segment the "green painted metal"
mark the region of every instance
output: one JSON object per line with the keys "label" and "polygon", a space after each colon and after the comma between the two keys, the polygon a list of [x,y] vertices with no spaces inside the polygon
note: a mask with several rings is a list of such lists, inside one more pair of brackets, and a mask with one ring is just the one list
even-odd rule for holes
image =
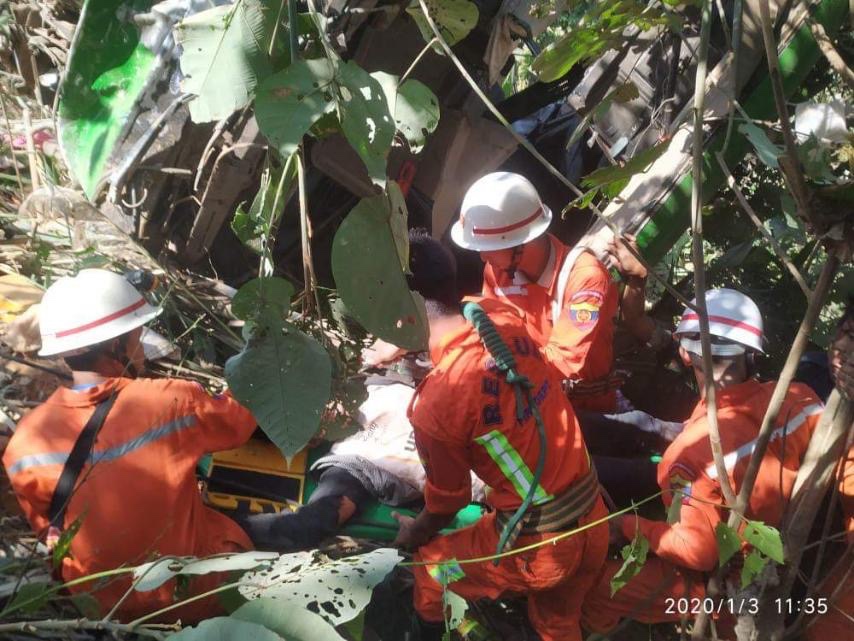
{"label": "green painted metal", "polygon": [[156,55],[140,41],[140,31],[133,21],[133,15],[148,12],[155,3],[151,0],[86,0],[84,5],[59,100],[60,141],[72,174],[80,183],[88,198],[93,198],[110,156],[126,127],[135,105],[147,84],[150,72],[155,65]]}
{"label": "green painted metal", "polygon": [[[658,262],[673,246],[690,224],[690,208],[692,179],[690,174],[681,180],[664,203],[652,216],[638,235],[638,244],[645,257],[653,263]],[[822,55],[807,25],[803,25],[779,56],[785,94],[789,97],[800,87],[813,67]],[[703,158],[703,204],[710,202],[725,181],[714,154],[722,149],[725,127],[720,127],[707,145]],[[757,120],[777,119],[770,80],[766,65],[764,76],[742,105],[748,115]],[[822,24],[830,35],[835,34],[848,16],[848,0],[825,0],[814,10],[813,19]],[[742,160],[750,146],[743,134],[734,132],[724,156],[728,165],[733,166]]]}

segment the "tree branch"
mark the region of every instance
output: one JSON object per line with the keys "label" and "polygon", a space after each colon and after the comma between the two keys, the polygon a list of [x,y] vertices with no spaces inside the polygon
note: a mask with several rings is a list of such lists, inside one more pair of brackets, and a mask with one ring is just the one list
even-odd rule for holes
{"label": "tree branch", "polygon": [[776,240],[767,230],[747,200],[735,181],[721,153],[717,151],[715,155],[727,181],[727,185],[734,193],[745,212],[763,237],[767,241],[778,258],[789,271],[808,300],[813,294],[803,276]]}
{"label": "tree branch", "polygon": [[795,139],[792,131],[786,103],[776,44],[770,15],[769,0],[760,0],[759,4],[763,41],[767,59],[774,100],[780,122],[786,154],[779,158],[779,164],[787,185],[793,196],[800,216],[819,234],[822,230],[809,205],[810,195],[800,166]]}
{"label": "tree branch", "polygon": [[86,619],[78,619],[74,620],[54,620],[28,621],[0,624],[0,633],[7,632],[26,632],[51,631],[58,632],[76,630],[99,630],[149,636],[158,639],[165,639],[169,634],[179,630],[181,626],[167,625],[137,627],[127,624],[123,624],[106,621],[93,621]]}
{"label": "tree branch", "polygon": [[810,19],[808,24],[817,44],[832,68],[850,88],[854,89],[854,72],[846,63],[832,43],[823,26],[817,21]]}

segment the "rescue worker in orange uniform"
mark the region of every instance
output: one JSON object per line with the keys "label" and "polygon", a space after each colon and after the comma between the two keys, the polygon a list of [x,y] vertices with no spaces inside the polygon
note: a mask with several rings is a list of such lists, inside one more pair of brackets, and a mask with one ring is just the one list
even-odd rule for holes
{"label": "rescue worker in orange uniform", "polygon": [[[197,383],[173,379],[155,380],[135,377],[145,366],[140,339],[143,325],[160,314],[122,275],[99,269],[87,269],[72,277],[59,279],[44,294],[40,315],[43,356],[62,355],[73,372],[73,388],[61,388],[20,421],[2,460],[20,504],[35,533],[53,538],[79,520],[80,526],[58,571],[65,582],[98,572],[141,563],[160,555],[199,556],[253,549],[249,538],[233,520],[203,505],[195,474],[196,461],[205,453],[241,446],[257,426],[252,414],[227,395],[212,397]],[[97,410],[108,411],[91,449],[84,449],[78,476],[72,480],[59,511],[52,515],[55,489],[84,427]],[[174,603],[175,580],[149,592],[131,592],[115,615],[127,621]],[[92,592],[106,614],[130,588],[128,574],[99,583],[84,583],[70,588],[72,592]],[[214,597],[169,612],[164,619],[189,621],[213,615],[218,610]],[[189,594],[204,592],[219,583],[222,577],[210,575],[192,579]]]}
{"label": "rescue worker in orange uniform", "polygon": [[[512,547],[528,546],[607,515],[573,409],[561,391],[559,382],[529,336],[520,310],[499,300],[477,299],[513,355],[519,374],[526,377],[545,426],[545,443],[541,444],[534,413],[529,403],[522,412],[516,395],[474,326],[460,314],[455,284],[451,279],[435,281],[435,274],[448,272],[435,266],[453,260],[445,248],[430,238],[410,250],[411,286],[425,297],[429,324],[429,349],[434,367],[416,391],[408,413],[426,472],[425,509],[415,518],[395,515],[401,525],[396,543],[405,548],[417,548],[416,561],[460,560],[495,554],[503,528],[529,493],[534,497]],[[466,599],[497,598],[507,594],[527,594],[529,618],[543,641],[571,641],[580,639],[579,617],[582,599],[600,571],[607,548],[607,528],[604,523],[576,535],[499,561],[415,566],[416,639],[441,639],[443,632],[443,586],[437,578],[445,577],[450,590]],[[471,527],[438,537],[437,533],[471,500],[471,471],[491,488],[487,499],[494,509]],[[534,472],[543,445],[546,459],[538,482]]]}
{"label": "rescue worker in orange uniform", "polygon": [[495,171],[480,178],[468,190],[462,203],[460,217],[451,230],[451,237],[459,247],[478,251],[485,264],[483,279],[483,296],[507,301],[524,311],[531,333],[541,346],[547,359],[567,381],[569,395],[576,410],[606,412],[615,411],[618,379],[612,375],[614,318],[618,304],[617,290],[605,266],[585,247],[570,248],[546,232],[552,219],[552,211],[541,200],[534,186],[520,174]]}
{"label": "rescue worker in orange uniform", "polygon": [[[677,492],[683,498],[678,522],[671,524],[628,515],[612,520],[612,534],[632,541],[637,530],[648,539],[650,555],[641,571],[612,597],[609,582],[622,563],[610,559],[594,589],[587,595],[582,618],[586,628],[605,634],[624,617],[647,623],[678,621],[684,614],[675,603],[679,598],[703,599],[707,576],[719,559],[715,530],[716,525],[727,520],[729,513],[721,508],[722,496],[710,447],[706,403],[702,398],[683,430],[665,452],[657,470],[665,506],[670,507]],[[708,291],[706,297],[710,324],[719,427],[729,481],[737,494],[759,431],[775,383],[760,383],[751,376],[753,355],[762,352],[763,321],[756,305],[746,296],[729,288]],[[811,389],[800,383],[790,385],[757,477],[745,517],[779,527],[803,457],[824,406]],[[692,367],[700,390],[704,389],[697,313],[686,310],[676,331],[683,360]]]}
{"label": "rescue worker in orange uniform", "polygon": [[[854,443],[849,442],[849,447],[838,468],[839,496],[844,517],[846,549],[819,588],[816,597],[827,599],[828,611],[808,622],[805,634],[806,641],[824,641],[828,639],[843,639],[849,637],[854,626],[852,622],[854,615]],[[840,394],[849,401],[854,400],[854,300],[850,299],[845,313],[839,324],[836,335],[831,345],[829,356],[831,375]],[[849,434],[849,438],[854,438],[854,434]]]}

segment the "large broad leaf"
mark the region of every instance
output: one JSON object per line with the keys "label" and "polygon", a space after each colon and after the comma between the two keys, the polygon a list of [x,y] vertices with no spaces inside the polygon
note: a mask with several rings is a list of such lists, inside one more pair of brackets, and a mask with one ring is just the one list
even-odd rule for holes
{"label": "large broad leaf", "polygon": [[139,29],[133,19],[135,14],[148,13],[155,2],[151,0],[86,0],[78,23],[75,43],[70,55],[61,88],[58,108],[59,140],[73,176],[81,185],[86,195],[92,199],[116,144],[135,110],[137,102],[149,83],[150,75],[156,68],[156,54],[142,42]]}
{"label": "large broad leaf", "polygon": [[307,609],[300,604],[277,599],[260,598],[244,604],[234,611],[232,617],[260,624],[278,634],[288,641],[344,641],[343,637],[325,620],[319,615]]}
{"label": "large broad leaf", "polygon": [[741,548],[741,541],[736,531],[730,527],[724,522],[719,522],[715,529],[715,533],[718,547],[719,557],[719,563],[722,568]]}
{"label": "large broad leaf", "polygon": [[[477,25],[478,15],[477,5],[467,0],[425,0],[428,11],[448,45],[452,46],[461,40]],[[418,0],[414,0],[406,10],[414,19],[425,41],[429,43],[434,37],[434,33],[424,16],[422,9]],[[438,52],[444,53],[439,47],[434,47]]]}
{"label": "large broad leaf", "polygon": [[256,119],[262,132],[277,148],[283,158],[289,157],[295,152],[303,137],[315,122],[325,114],[334,110],[335,68],[327,58],[312,60],[298,60],[282,71],[267,78],[258,88],[255,104]]}
{"label": "large broad leaf", "polygon": [[294,288],[289,281],[278,277],[261,277],[249,281],[240,288],[232,300],[232,313],[238,318],[245,320],[254,320],[270,315],[281,318],[289,307],[291,298],[294,293]]}
{"label": "large broad leaf", "polygon": [[379,82],[384,92],[397,129],[405,138],[412,153],[418,153],[422,150],[428,135],[434,131],[438,124],[440,113],[438,99],[426,85],[414,79],[408,79],[401,86],[397,76],[383,72],[375,72],[370,75]]}
{"label": "large broad leaf", "polygon": [[741,574],[741,584],[742,590],[749,585],[764,571],[769,559],[756,550],[752,550],[745,558]]}
{"label": "large broad leaf", "polygon": [[275,327],[270,327],[260,335],[252,338],[242,352],[226,361],[225,376],[235,397],[251,411],[263,430],[288,459],[300,451],[317,432],[321,415],[330,395],[331,377],[331,364],[325,349],[313,339],[287,323],[283,334]]}
{"label": "large broad leaf", "polygon": [[217,617],[200,622],[196,627],[186,628],[175,634],[169,636],[168,639],[178,641],[285,641],[281,636],[259,624],[240,620],[230,617]]}
{"label": "large broad leaf", "polygon": [[203,559],[198,559],[193,557],[163,558],[135,567],[133,573],[134,589],[141,592],[154,590],[178,575],[202,575],[215,572],[227,572],[252,569],[264,564],[268,564],[279,557],[278,553],[250,551],[250,552],[218,555]]}
{"label": "large broad leaf", "polygon": [[551,82],[564,76],[580,61],[596,55],[606,47],[608,43],[593,28],[573,30],[543,50],[532,63],[532,68],[543,82]]}
{"label": "large broad leaf", "polygon": [[391,205],[388,196],[384,195],[363,199],[351,212],[340,226],[333,241],[332,268],[339,295],[349,311],[364,328],[382,339],[409,350],[425,350],[427,335],[426,313],[422,297],[409,290],[400,261],[400,255],[394,239]]}
{"label": "large broad leaf", "polygon": [[340,65],[336,78],[338,83],[338,108],[341,127],[346,138],[362,159],[373,182],[384,187],[386,180],[386,160],[394,137],[395,127],[383,89],[379,82],[353,61]]}
{"label": "large broad leaf", "polygon": [[779,530],[760,521],[749,521],[744,531],[744,539],[764,555],[772,559],[779,564],[784,564],[785,560],[782,541]]}
{"label": "large broad leaf", "polygon": [[240,0],[234,4],[215,7],[185,19],[175,28],[176,40],[183,48],[180,64],[183,73],[182,90],[197,97],[188,105],[194,122],[207,122],[224,118],[249,104],[259,81],[272,73],[268,55],[277,13],[274,9],[266,6],[259,0]]}
{"label": "large broad leaf", "polygon": [[269,567],[259,571],[248,573],[242,579],[238,590],[247,600],[265,599],[302,608],[319,615],[331,625],[338,626],[356,617],[369,602],[373,589],[398,564],[402,557],[397,549],[383,548],[368,553],[330,561],[315,552],[304,552],[282,555],[278,561]]}

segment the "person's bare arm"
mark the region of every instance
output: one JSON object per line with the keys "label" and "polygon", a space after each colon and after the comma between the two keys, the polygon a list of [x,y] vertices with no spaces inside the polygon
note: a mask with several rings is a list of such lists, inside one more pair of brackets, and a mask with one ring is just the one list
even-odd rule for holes
{"label": "person's bare arm", "polygon": [[609,267],[615,267],[623,277],[625,284],[621,305],[621,320],[625,327],[637,338],[645,343],[649,343],[654,337],[656,330],[655,322],[645,313],[645,291],[647,276],[647,270],[626,247],[627,242],[637,252],[637,246],[634,236],[625,235],[626,241],[616,237],[612,239],[607,248]]}

